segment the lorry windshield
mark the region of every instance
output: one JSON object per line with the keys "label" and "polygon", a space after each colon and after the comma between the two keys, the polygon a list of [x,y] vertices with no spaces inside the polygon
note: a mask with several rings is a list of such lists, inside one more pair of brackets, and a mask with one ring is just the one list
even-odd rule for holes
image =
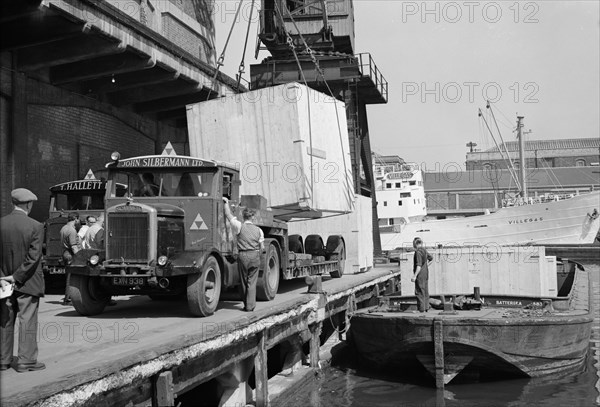
{"label": "lorry windshield", "polygon": [[104,209],[104,190],[99,193],[91,194],[74,194],[54,193],[54,210],[58,211],[65,210],[89,210]]}
{"label": "lorry windshield", "polygon": [[[186,196],[207,197],[211,195],[213,190],[214,170],[196,170],[192,171],[186,170],[169,170],[159,169],[153,170],[145,169],[142,171],[116,171],[112,174],[112,178],[115,182],[125,184],[133,197],[156,197],[160,196],[181,197]],[[115,197],[114,189],[111,193],[111,197]]]}

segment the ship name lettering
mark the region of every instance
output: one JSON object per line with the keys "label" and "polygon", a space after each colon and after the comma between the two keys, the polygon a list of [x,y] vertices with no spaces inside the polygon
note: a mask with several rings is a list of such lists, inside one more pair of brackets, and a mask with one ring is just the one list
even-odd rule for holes
{"label": "ship name lettering", "polygon": [[508,223],[511,224],[519,224],[535,222],[543,221],[543,217],[538,217],[534,218],[530,218],[518,219],[509,220]]}

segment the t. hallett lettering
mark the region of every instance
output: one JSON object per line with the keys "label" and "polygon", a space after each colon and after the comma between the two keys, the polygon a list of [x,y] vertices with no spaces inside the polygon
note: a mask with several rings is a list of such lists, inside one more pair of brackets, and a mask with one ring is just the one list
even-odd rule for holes
{"label": "t. hallett lettering", "polygon": [[99,190],[104,188],[104,182],[99,180],[83,180],[81,181],[76,181],[65,183],[60,185],[60,191],[69,191],[90,190]]}

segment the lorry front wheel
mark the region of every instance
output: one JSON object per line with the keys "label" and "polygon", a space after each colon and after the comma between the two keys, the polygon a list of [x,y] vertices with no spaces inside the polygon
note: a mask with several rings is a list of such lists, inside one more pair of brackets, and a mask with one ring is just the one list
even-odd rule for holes
{"label": "lorry front wheel", "polygon": [[274,299],[277,293],[280,279],[280,258],[278,249],[275,244],[271,243],[267,249],[265,264],[265,270],[263,270],[259,276],[257,284],[257,299],[265,301],[270,301]]}
{"label": "lorry front wheel", "polygon": [[209,256],[205,262],[200,273],[192,274],[188,275],[187,280],[187,297],[189,309],[194,316],[209,316],[214,313],[218,305],[221,288],[221,273],[219,264],[214,256]]}
{"label": "lorry front wheel", "polygon": [[101,313],[110,300],[110,295],[100,287],[99,278],[92,278],[88,276],[75,274],[71,274],[68,289],[70,298],[75,309],[79,314],[86,316],[96,315]]}

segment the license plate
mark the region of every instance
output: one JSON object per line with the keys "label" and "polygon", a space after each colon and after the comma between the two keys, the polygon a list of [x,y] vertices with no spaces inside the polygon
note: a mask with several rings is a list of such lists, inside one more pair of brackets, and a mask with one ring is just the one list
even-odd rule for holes
{"label": "license plate", "polygon": [[130,286],[139,286],[144,285],[144,281],[145,279],[141,277],[113,277],[112,282],[113,285]]}
{"label": "license plate", "polygon": [[66,274],[66,272],[64,268],[49,268],[48,270],[48,274],[52,275],[57,274]]}

